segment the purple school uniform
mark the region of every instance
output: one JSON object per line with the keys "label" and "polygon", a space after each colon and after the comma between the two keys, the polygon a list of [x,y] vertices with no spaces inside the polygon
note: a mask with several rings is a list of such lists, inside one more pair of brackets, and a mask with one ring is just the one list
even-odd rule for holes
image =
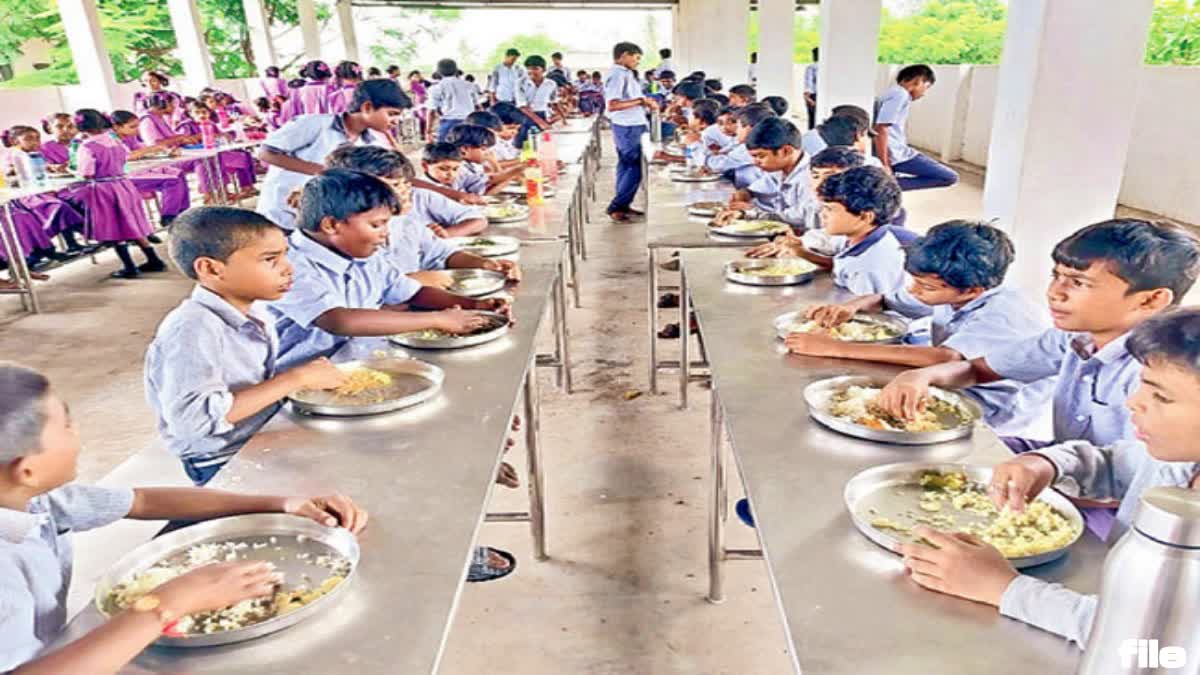
{"label": "purple school uniform", "polygon": [[179,120],[184,114],[184,108],[182,96],[174,92],[166,90],[161,90],[157,92],[146,92],[140,91],[135,93],[133,99],[133,112],[140,116],[146,115],[150,113],[147,101],[151,93],[163,94],[175,101],[175,111],[172,115],[171,119],[173,123]]}
{"label": "purple school uniform", "polygon": [[[83,186],[77,186],[58,191],[54,196],[61,200],[60,208],[46,225],[46,231],[51,237],[70,229],[76,228],[84,224],[82,196]],[[41,152],[48,164],[57,165],[67,165],[70,158],[69,148],[64,144],[56,140],[45,141],[41,146]]]}
{"label": "purple school uniform", "polygon": [[[251,187],[255,181],[254,160],[250,154],[242,150],[219,152],[218,160],[222,177],[236,175],[239,183],[243,187]],[[200,125],[192,119],[185,119],[177,128],[178,132],[185,135],[200,134]],[[215,179],[210,180],[207,163],[201,163],[199,177],[203,186],[216,186],[219,182]],[[208,187],[204,187],[206,192],[213,191]]]}
{"label": "purple school uniform", "polygon": [[335,114],[340,114],[348,111],[353,98],[356,85],[342,85],[341,87],[334,90],[329,94],[328,101],[329,112]]}
{"label": "purple school uniform", "polygon": [[90,180],[83,195],[88,221],[88,237],[101,242],[126,241],[143,238],[153,232],[143,206],[141,196],[134,184],[125,176],[124,167],[128,154],[126,146],[109,133],[103,133],[89,138],[81,144],[78,154],[78,174]]}
{"label": "purple school uniform", "polygon": [[259,85],[264,96],[270,99],[280,98],[284,99],[288,98],[288,93],[287,82],[284,78],[274,77],[265,77],[259,79]]}
{"label": "purple school uniform", "polygon": [[[129,174],[129,179],[141,194],[160,193],[160,211],[163,217],[175,217],[187,209],[190,205],[189,189],[184,171],[174,166],[167,166]],[[137,136],[121,137],[121,141],[130,152],[145,147]]]}
{"label": "purple school uniform", "polygon": [[310,114],[329,114],[329,81],[311,81],[304,86],[298,89],[294,98],[293,115]]}
{"label": "purple school uniform", "polygon": [[52,165],[67,164],[69,161],[69,148],[64,144],[56,140],[42,142],[41,148],[41,152],[47,163]]}

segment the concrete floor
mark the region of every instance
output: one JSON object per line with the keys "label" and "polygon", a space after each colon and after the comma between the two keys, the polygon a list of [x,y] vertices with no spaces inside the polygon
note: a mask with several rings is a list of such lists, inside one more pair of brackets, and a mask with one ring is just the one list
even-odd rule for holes
{"label": "concrete floor", "polygon": [[[549,562],[533,562],[527,527],[515,524],[487,524],[480,542],[511,550],[520,560],[516,574],[500,582],[466,586],[440,671],[453,675],[482,672],[580,674],[772,674],[789,672],[782,628],[761,562],[728,563],[727,602],[721,606],[706,604],[707,395],[696,386],[690,411],[678,411],[674,394],[625,399],[625,392],[646,389],[644,239],[642,226],[612,226],[601,214],[613,180],[605,170],[589,236],[591,258],[582,268],[583,309],[570,311],[577,390],[570,398],[560,393],[544,374],[543,438],[547,477]],[[142,357],[159,319],[190,290],[190,284],[177,274],[155,275],[135,282],[108,279],[117,262],[106,253],[97,267],[83,262],[55,272],[53,281],[42,285],[43,315],[24,315],[13,297],[0,297],[0,354],[43,370],[70,404],[84,438],[80,480],[96,480],[130,454],[158,440],[142,391]],[[956,188],[905,195],[912,225],[919,229],[947,218],[977,215],[982,201],[979,183],[969,177]],[[754,534],[732,519],[729,547],[755,547]],[[494,510],[522,509],[524,491],[500,491]]]}

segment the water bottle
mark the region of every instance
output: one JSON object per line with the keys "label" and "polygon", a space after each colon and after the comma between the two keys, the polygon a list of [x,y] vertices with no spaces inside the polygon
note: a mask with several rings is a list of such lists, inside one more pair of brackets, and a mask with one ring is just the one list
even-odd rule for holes
{"label": "water bottle", "polygon": [[29,163],[30,176],[34,185],[43,185],[47,176],[47,167],[45,159],[39,151],[28,152],[26,156]]}
{"label": "water bottle", "polygon": [[216,133],[215,126],[210,122],[205,122],[200,124],[200,131],[202,144],[205,149],[213,149],[216,145]]}
{"label": "water bottle", "polygon": [[1196,673],[1200,660],[1200,632],[1196,628],[1200,615],[1200,492],[1176,487],[1155,487],[1144,492],[1131,527],[1110,551],[1105,561],[1098,606],[1078,672],[1082,675],[1115,675]]}
{"label": "water bottle", "polygon": [[556,142],[551,132],[547,131],[541,134],[541,141],[538,154],[540,163],[541,172],[545,180],[552,184],[557,184],[558,172]]}
{"label": "water bottle", "polygon": [[72,139],[69,146],[69,153],[68,168],[72,173],[77,169],[78,161],[78,154],[80,143],[78,139]]}

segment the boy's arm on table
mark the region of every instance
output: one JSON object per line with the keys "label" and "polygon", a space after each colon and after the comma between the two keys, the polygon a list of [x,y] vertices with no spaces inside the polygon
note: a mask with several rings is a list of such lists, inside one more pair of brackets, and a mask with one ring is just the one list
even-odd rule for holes
{"label": "boy's arm on table", "polygon": [[962,361],[962,355],[950,348],[915,345],[897,345],[854,343],[842,341],[822,333],[791,333],[784,341],[791,353],[813,356],[849,359],[887,363],[919,368],[955,361]]}
{"label": "boy's arm on table", "polygon": [[264,146],[259,153],[258,158],[265,163],[298,173],[309,175],[318,175],[325,169],[325,165],[299,159],[285,154],[276,152]]}
{"label": "boy's arm on table", "polygon": [[235,424],[254,415],[295,392],[302,389],[330,389],[338,386],[345,381],[346,375],[330,362],[327,358],[321,357],[286,371],[260,383],[233,392],[233,403],[225,417],[229,423]]}
{"label": "boy's arm on table", "polygon": [[483,232],[488,226],[488,222],[486,218],[472,218],[450,225],[445,225],[441,226],[446,235],[450,237],[463,237],[472,236]]}
{"label": "boy's arm on table", "polygon": [[409,181],[413,187],[427,189],[459,202],[476,205],[481,205],[486,203],[482,196],[453,189],[434,182],[428,181],[418,178],[414,178]]}
{"label": "boy's arm on table", "polygon": [[485,191],[486,194],[492,194],[499,191],[513,179],[522,175],[525,167],[518,165],[488,176],[488,182]]}
{"label": "boy's arm on table", "polygon": [[504,273],[510,281],[521,281],[521,271],[519,265],[513,260],[485,258],[464,251],[456,251],[446,259],[445,265],[446,269],[485,269]]}
{"label": "boy's arm on table", "polygon": [[407,301],[409,305],[417,308],[437,310],[452,310],[455,306],[467,310],[505,311],[509,306],[506,300],[495,298],[471,298],[458,295],[436,287],[423,287]]}
{"label": "boy's arm on table", "polygon": [[[457,333],[465,332],[484,326],[484,319],[463,310],[451,310],[432,312],[416,312],[400,309],[399,304],[376,309],[337,308],[328,310],[315,319],[314,325],[332,334],[351,337],[377,337],[400,333],[434,329]],[[431,287],[422,287],[425,291]]]}

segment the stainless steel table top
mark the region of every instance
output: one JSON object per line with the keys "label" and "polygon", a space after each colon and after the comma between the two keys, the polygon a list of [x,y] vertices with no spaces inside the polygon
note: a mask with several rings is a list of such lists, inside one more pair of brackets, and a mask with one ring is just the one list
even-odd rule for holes
{"label": "stainless steel table top", "polygon": [[[360,539],[363,559],[344,600],[326,614],[276,634],[242,644],[200,649],[149,648],[121,673],[423,673],[436,672],[506,440],[566,243],[549,242],[521,249],[525,279],[513,289],[515,326],[504,339],[470,349],[435,353],[413,350],[412,355],[444,368],[447,376],[440,396],[419,406],[385,415],[355,419],[302,417],[285,410],[266,425],[212,483],[213,487],[249,492],[300,495],[339,492],[350,495],[371,512],[372,519]],[[352,340],[334,360],[352,360],[380,349],[399,351],[381,339]],[[59,644],[79,637],[102,620],[91,605],[72,621]]]}
{"label": "stainless steel table top", "polygon": [[745,241],[721,240],[709,238],[707,222],[712,219],[688,215],[686,208],[688,204],[699,201],[726,201],[733,194],[733,187],[728,184],[679,183],[671,180],[668,176],[669,167],[651,167],[649,180],[650,198],[645,230],[647,247],[680,249],[697,248],[747,248],[751,245]]}
{"label": "stainless steel table top", "polygon": [[[776,289],[741,286],[724,280],[722,265],[736,254],[727,250],[684,251],[681,256],[711,369],[714,388],[722,404],[729,442],[758,524],[758,534],[784,625],[789,647],[803,673],[889,674],[968,673],[1073,673],[1080,651],[1061,638],[1003,617],[991,608],[924,590],[905,577],[900,558],[872,544],[855,529],[843,504],[842,488],[856,472],[875,465],[904,461],[961,461],[991,465],[1012,456],[989,429],[978,429],[971,440],[925,447],[892,446],[849,438],[824,428],[807,415],[801,393],[806,384],[829,376],[899,372],[899,368],[877,364],[786,355],[772,327],[772,319],[784,312],[846,296],[824,274],[809,285]],[[1088,532],[1063,560],[1027,571],[1035,576],[1084,592],[1096,592],[1106,546]]]}

